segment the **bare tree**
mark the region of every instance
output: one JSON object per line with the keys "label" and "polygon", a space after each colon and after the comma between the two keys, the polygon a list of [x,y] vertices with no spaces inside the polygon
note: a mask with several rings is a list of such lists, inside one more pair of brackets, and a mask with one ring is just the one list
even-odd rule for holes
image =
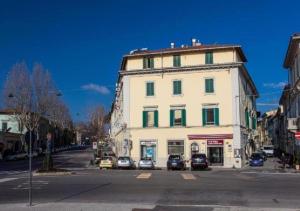
{"label": "bare tree", "polygon": [[97,140],[97,141],[104,138],[105,134],[105,127],[104,129],[105,121],[105,117],[106,117],[104,108],[100,105],[101,106],[97,106],[90,111],[89,116],[90,121],[89,128],[90,131]]}

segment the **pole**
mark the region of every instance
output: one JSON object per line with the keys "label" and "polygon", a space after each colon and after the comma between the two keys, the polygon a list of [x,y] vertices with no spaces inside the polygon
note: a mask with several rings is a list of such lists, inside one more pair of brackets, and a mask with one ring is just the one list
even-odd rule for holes
{"label": "pole", "polygon": [[30,130],[30,134],[29,147],[29,206],[32,206],[32,130]]}

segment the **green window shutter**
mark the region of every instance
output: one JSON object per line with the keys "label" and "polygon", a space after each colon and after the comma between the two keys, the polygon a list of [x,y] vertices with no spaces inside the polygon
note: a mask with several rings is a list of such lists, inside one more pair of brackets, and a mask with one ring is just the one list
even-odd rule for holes
{"label": "green window shutter", "polygon": [[158,110],[155,110],[154,113],[154,127],[158,127]]}
{"label": "green window shutter", "polygon": [[256,129],[256,118],[254,116],[252,119],[252,129]]}
{"label": "green window shutter", "polygon": [[177,94],[177,83],[176,82],[178,81],[173,81],[173,93],[174,95]]}
{"label": "green window shutter", "polygon": [[215,125],[217,125],[218,127],[219,123],[219,108],[214,108],[214,117]]}
{"label": "green window shutter", "polygon": [[181,94],[182,93],[181,86],[182,85],[180,80],[179,82],[178,80],[178,94]]}
{"label": "green window shutter", "polygon": [[214,80],[212,79],[205,79],[205,92],[208,93],[213,93],[214,91]]}
{"label": "green window shutter", "polygon": [[147,67],[147,58],[143,58],[143,69],[146,69]]}
{"label": "green window shutter", "polygon": [[181,60],[180,55],[174,55],[173,58],[173,67],[180,67],[181,65]]}
{"label": "green window shutter", "polygon": [[182,118],[182,126],[186,126],[186,110],[184,109],[181,110]]}
{"label": "green window shutter", "polygon": [[206,124],[206,109],[203,108],[202,111],[202,125],[205,126]]}
{"label": "green window shutter", "polygon": [[146,95],[149,96],[154,96],[154,83],[152,82],[147,82],[146,87]]}
{"label": "green window shutter", "polygon": [[154,96],[154,85],[153,81],[150,85],[151,95],[152,96]]}
{"label": "green window shutter", "polygon": [[211,52],[206,52],[205,57],[205,64],[213,64],[213,53]]}
{"label": "green window shutter", "polygon": [[246,127],[249,128],[249,113],[246,109],[245,111],[245,119]]}
{"label": "green window shutter", "polygon": [[173,127],[174,125],[174,110],[170,110],[170,127]]}
{"label": "green window shutter", "polygon": [[154,68],[154,58],[152,58],[154,57],[150,58],[150,68]]}
{"label": "green window shutter", "polygon": [[147,121],[148,117],[148,112],[147,111],[143,111],[143,126],[144,128],[148,126],[147,125],[148,119]]}

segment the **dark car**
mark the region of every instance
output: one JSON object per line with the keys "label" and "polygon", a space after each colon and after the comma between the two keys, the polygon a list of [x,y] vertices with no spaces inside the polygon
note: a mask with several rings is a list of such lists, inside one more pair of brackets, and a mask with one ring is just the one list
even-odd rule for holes
{"label": "dark car", "polygon": [[193,154],[191,160],[191,170],[198,169],[196,168],[204,169],[208,168],[208,163],[207,158],[205,154]]}
{"label": "dark car", "polygon": [[263,166],[264,164],[264,160],[261,154],[259,153],[253,153],[250,158],[249,163],[250,161],[249,165],[252,166]]}
{"label": "dark car", "polygon": [[186,164],[182,156],[180,155],[170,155],[167,162],[167,169],[170,170],[176,169],[181,170],[185,170],[186,166]]}

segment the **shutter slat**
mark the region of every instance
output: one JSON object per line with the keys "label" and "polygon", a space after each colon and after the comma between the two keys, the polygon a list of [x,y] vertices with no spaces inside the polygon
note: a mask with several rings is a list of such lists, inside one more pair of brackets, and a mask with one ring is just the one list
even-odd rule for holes
{"label": "shutter slat", "polygon": [[170,110],[170,127],[173,127],[174,125],[174,110]]}
{"label": "shutter slat", "polygon": [[206,110],[204,107],[202,110],[202,125],[205,126],[206,124]]}
{"label": "shutter slat", "polygon": [[218,127],[219,123],[219,108],[214,108],[214,115],[215,125],[217,125]]}

